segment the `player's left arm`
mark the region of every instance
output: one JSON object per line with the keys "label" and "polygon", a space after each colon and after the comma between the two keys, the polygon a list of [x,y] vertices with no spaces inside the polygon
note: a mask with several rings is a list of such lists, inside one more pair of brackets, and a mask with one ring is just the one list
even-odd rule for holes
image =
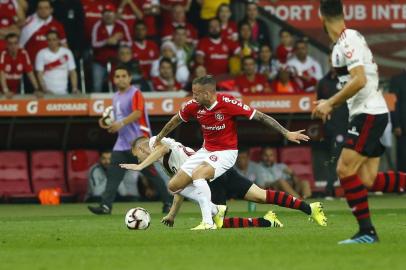
{"label": "player's left arm", "polygon": [[253,117],[253,119],[258,121],[271,128],[276,130],[280,133],[287,139],[290,141],[300,144],[300,141],[308,141],[310,138],[306,135],[302,133],[306,130],[292,131],[294,132],[292,132],[283,127],[279,122],[272,117],[265,114],[259,111],[255,111],[255,113]]}
{"label": "player's left arm", "polygon": [[179,194],[175,194],[174,196],[172,205],[169,212],[166,216],[162,218],[161,222],[165,225],[171,227],[173,227],[175,218],[179,211],[182,204],[183,204],[184,198],[183,196]]}

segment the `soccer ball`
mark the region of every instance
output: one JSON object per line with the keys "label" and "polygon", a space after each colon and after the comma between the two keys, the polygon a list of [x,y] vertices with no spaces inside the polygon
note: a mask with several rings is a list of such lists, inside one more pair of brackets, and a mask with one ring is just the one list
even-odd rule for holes
{"label": "soccer ball", "polygon": [[143,208],[139,207],[131,209],[127,212],[127,213],[125,217],[125,224],[129,230],[144,230],[148,228],[150,224],[151,218],[149,212]]}
{"label": "soccer ball", "polygon": [[102,119],[103,123],[107,126],[109,126],[115,121],[114,112],[113,106],[108,106],[104,111],[102,115]]}

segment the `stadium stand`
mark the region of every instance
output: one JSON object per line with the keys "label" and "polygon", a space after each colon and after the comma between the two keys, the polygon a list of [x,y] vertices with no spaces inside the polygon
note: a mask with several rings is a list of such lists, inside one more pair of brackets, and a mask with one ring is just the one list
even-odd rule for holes
{"label": "stadium stand", "polygon": [[31,177],[33,188],[34,193],[38,194],[41,189],[48,188],[61,188],[63,195],[72,195],[67,193],[67,188],[65,180],[64,165],[65,158],[62,151],[33,151],[30,156],[31,158],[30,169],[31,167]]}
{"label": "stadium stand", "polygon": [[27,153],[23,151],[2,151],[0,154],[0,196],[7,200],[12,197],[33,196],[30,185],[29,178],[28,164],[27,157]]}
{"label": "stadium stand", "polygon": [[88,171],[91,166],[98,162],[99,156],[99,152],[92,150],[88,150],[79,149],[73,150],[67,152],[66,158],[67,164],[67,180],[69,191],[75,195],[79,201],[83,201],[85,195],[87,191],[88,179]]}

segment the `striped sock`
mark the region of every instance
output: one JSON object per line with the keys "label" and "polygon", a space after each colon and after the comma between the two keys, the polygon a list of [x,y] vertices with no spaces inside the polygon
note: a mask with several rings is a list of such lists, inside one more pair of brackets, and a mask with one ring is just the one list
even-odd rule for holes
{"label": "striped sock", "polygon": [[230,217],[226,217],[228,218],[224,218],[223,228],[236,228],[257,227],[271,227],[271,222],[261,217],[262,218],[250,218]]}
{"label": "striped sock", "polygon": [[267,203],[276,205],[287,208],[297,209],[309,215],[311,214],[311,209],[309,204],[285,192],[270,190],[270,189],[266,191],[266,199]]}
{"label": "striped sock", "polygon": [[341,185],[344,190],[346,199],[349,206],[353,214],[356,218],[359,224],[361,230],[369,229],[373,227],[371,222],[368,201],[368,193],[366,189],[358,175],[353,175],[340,179]]}
{"label": "striped sock", "polygon": [[406,173],[402,172],[386,171],[388,172],[378,172],[376,179],[374,183],[373,187],[370,188],[370,191],[381,191],[387,193],[395,192],[394,193],[400,192],[404,192],[405,188],[406,177]]}

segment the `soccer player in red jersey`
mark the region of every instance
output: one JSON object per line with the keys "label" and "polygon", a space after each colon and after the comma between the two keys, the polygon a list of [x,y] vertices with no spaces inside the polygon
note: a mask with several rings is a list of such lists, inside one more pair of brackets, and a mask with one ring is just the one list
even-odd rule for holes
{"label": "soccer player in red jersey", "polygon": [[[168,122],[157,136],[154,146],[159,145],[161,140],[178,126],[182,122],[186,122],[195,117],[200,124],[204,139],[203,147],[185,162],[168,184],[169,190],[174,193],[178,192],[194,181],[208,180],[210,181],[215,179],[223,174],[234,165],[238,154],[237,145],[236,116],[242,116],[259,121],[267,126],[275,129],[290,141],[298,143],[309,140],[308,136],[301,133],[305,130],[290,132],[279,124],[274,118],[253,109],[230,96],[216,93],[216,80],[210,75],[194,79],[192,87],[193,99],[186,103],[182,110],[177,114]],[[215,229],[216,227],[212,220],[210,209],[203,214],[203,222],[194,229],[198,230]],[[200,191],[211,201],[210,188],[205,188]]]}

